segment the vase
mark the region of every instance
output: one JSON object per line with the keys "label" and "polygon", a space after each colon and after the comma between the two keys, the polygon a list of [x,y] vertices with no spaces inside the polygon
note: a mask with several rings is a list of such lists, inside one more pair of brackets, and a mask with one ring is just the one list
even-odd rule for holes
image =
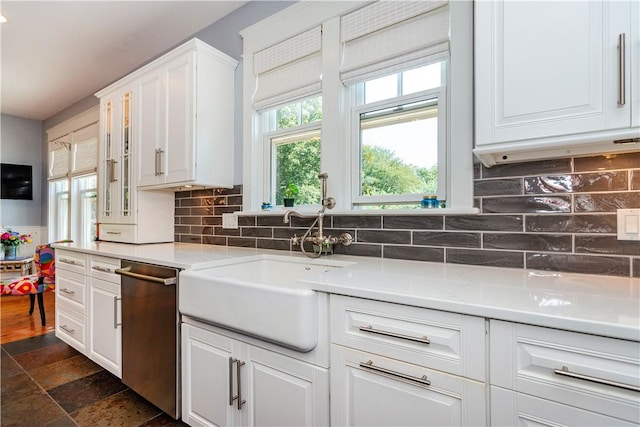
{"label": "vase", "polygon": [[16,259],[17,255],[17,246],[13,245],[5,245],[4,248],[4,258],[5,260]]}
{"label": "vase", "polygon": [[293,207],[294,205],[294,199],[292,198],[283,198],[284,207]]}

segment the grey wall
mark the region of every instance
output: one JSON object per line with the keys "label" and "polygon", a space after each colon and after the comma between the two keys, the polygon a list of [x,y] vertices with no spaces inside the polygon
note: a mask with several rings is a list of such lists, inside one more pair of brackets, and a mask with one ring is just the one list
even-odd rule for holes
{"label": "grey wall", "polygon": [[41,197],[43,192],[42,179],[46,166],[46,156],[42,157],[42,122],[3,114],[0,117],[0,160],[4,163],[27,164],[32,166],[33,172],[33,200],[0,200],[0,225],[15,226],[39,226],[43,224],[41,214],[42,210]]}

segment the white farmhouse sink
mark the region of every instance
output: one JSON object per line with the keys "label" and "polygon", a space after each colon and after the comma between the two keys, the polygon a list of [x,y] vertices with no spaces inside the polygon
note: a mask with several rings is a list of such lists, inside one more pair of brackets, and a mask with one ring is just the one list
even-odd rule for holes
{"label": "white farmhouse sink", "polygon": [[234,260],[222,265],[206,269],[181,272],[179,280],[179,309],[182,314],[199,319],[252,336],[261,338],[300,351],[307,352],[316,347],[318,339],[318,305],[316,292],[307,288],[298,280],[321,275],[323,272],[351,264],[337,261],[321,260],[262,255]]}

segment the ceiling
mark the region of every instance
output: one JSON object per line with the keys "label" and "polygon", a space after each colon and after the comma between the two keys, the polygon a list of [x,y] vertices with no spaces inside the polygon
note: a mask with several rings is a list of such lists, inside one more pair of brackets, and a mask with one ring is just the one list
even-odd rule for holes
{"label": "ceiling", "polygon": [[47,119],[69,106],[101,89],[243,5],[247,1],[98,1],[94,0],[74,1],[11,1],[1,0],[0,12],[9,21],[0,25],[1,62],[0,66],[1,88],[0,109],[1,113],[37,120]]}

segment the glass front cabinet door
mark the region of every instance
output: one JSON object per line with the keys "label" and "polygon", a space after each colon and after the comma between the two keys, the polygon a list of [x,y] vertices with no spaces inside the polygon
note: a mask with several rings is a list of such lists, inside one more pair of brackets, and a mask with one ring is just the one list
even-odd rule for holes
{"label": "glass front cabinet door", "polygon": [[102,143],[100,147],[99,171],[100,181],[100,198],[99,219],[100,223],[115,224],[134,224],[133,196],[135,192],[131,191],[132,161],[131,153],[133,148],[132,141],[132,92],[130,88],[124,88],[115,91],[101,99],[101,129]]}

